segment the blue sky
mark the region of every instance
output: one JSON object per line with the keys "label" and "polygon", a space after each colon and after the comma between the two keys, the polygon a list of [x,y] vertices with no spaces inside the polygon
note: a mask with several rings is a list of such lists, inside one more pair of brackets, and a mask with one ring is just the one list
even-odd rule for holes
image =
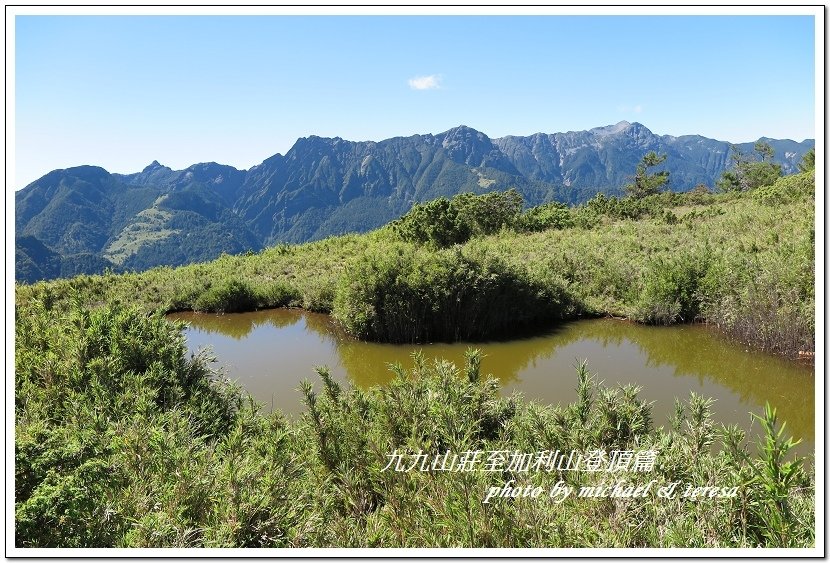
{"label": "blue sky", "polygon": [[299,137],[315,135],[366,141],[442,131],[463,123],[494,137],[588,129],[624,120],[639,121],[657,134],[697,134],[738,143],[764,136],[801,140],[815,137],[815,26],[812,16],[214,16],[73,16],[17,16],[15,22],[15,186],[16,190],[53,169],[92,163],[121,174],[138,171],[155,159],[178,170],[196,162],[215,161],[246,169],[279,152],[284,154]]}

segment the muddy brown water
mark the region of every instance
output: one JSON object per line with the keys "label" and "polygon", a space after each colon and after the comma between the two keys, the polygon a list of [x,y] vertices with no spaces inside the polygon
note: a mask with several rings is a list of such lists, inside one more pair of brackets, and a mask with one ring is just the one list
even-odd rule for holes
{"label": "muddy brown water", "polygon": [[387,366],[397,361],[405,367],[412,366],[411,352],[421,349],[427,358],[445,358],[463,367],[465,351],[470,345],[483,350],[482,373],[493,373],[501,382],[503,393],[521,392],[526,398],[553,404],[564,404],[576,400],[576,362],[587,358],[589,369],[610,387],[630,383],[642,387],[640,397],[653,402],[654,425],[667,425],[676,397],[687,401],[691,392],[714,398],[713,417],[716,423],[738,424],[754,436],[760,427],[748,413],[762,413],[766,400],[777,409],[780,421],[787,421],[787,433],[804,440],[797,450],[800,455],[812,454],[815,435],[815,376],[813,367],[753,351],[731,342],[707,326],[694,325],[650,327],[613,319],[592,319],[566,323],[537,335],[508,341],[417,345],[378,344],[355,340],[339,329],[329,316],[290,309],[278,309],[246,313],[222,315],[178,312],[167,317],[189,323],[184,333],[191,353],[210,348],[219,368],[249,391],[267,410],[278,409],[293,417],[304,410],[298,386],[304,378],[321,387],[313,366],[327,366],[338,381],[365,387],[386,383],[393,377]]}

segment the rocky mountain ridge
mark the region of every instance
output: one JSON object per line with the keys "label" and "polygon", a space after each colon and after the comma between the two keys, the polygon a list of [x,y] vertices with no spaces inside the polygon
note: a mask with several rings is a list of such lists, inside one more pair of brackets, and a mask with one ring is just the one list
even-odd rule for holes
{"label": "rocky mountain ridge", "polygon": [[[599,192],[620,195],[643,155],[652,150],[668,156],[663,167],[670,172],[670,189],[683,192],[701,183],[710,187],[730,163],[730,143],[693,135],[680,136],[656,135],[641,124],[622,122],[585,131],[494,138],[464,125],[439,133],[361,142],[311,136],[299,139],[285,155],[276,154],[246,171],[215,163],[198,163],[178,172],[155,161],[135,174],[114,174],[93,165],[52,171],[16,193],[16,279],[29,282],[72,273],[98,272],[108,267],[117,270],[140,270],[159,265],[180,265],[285,242],[297,243],[349,232],[366,232],[402,215],[415,203],[469,191],[479,193],[516,187],[530,206],[554,200],[581,203]],[[815,141],[764,140],[770,143],[785,173],[791,173]],[[753,143],[738,145],[743,152],[752,153]]]}

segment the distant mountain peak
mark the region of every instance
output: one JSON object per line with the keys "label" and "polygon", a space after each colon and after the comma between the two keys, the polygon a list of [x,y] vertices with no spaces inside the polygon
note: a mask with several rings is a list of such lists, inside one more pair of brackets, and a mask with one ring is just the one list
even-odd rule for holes
{"label": "distant mountain peak", "polygon": [[589,132],[597,136],[605,136],[617,134],[622,132],[633,126],[643,127],[637,123],[633,124],[624,120],[615,124],[602,127],[597,127],[589,130]]}
{"label": "distant mountain peak", "polygon": [[220,168],[229,168],[229,165],[225,165],[221,164],[211,161],[212,162],[203,162],[194,164],[188,167],[186,170],[208,170]]}
{"label": "distant mountain peak", "polygon": [[463,124],[462,124],[445,131],[442,135],[446,136],[469,135],[473,135],[486,136],[485,134],[473,128]]}
{"label": "distant mountain peak", "polygon": [[443,139],[442,144],[446,148],[463,143],[474,141],[478,143],[489,143],[490,139],[487,135],[475,129],[464,125],[460,125],[449,130],[438,136]]}
{"label": "distant mountain peak", "polygon": [[311,150],[323,150],[333,146],[336,142],[336,138],[323,137],[316,135],[308,135],[310,136],[298,138],[287,154],[290,153],[305,152]]}
{"label": "distant mountain peak", "polygon": [[157,160],[155,160],[141,171],[143,172],[141,173],[147,173],[163,169],[168,169],[169,171],[169,168],[160,164]]}

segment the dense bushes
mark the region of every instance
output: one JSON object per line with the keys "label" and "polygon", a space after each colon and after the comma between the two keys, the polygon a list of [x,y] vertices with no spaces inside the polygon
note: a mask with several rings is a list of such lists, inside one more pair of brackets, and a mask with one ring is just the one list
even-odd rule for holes
{"label": "dense bushes", "polygon": [[466,193],[456,196],[451,199],[441,198],[415,206],[401,218],[391,223],[392,230],[404,241],[440,248],[463,243],[475,236],[495,234],[503,227],[512,227],[518,218],[523,206],[523,199],[516,190],[512,189],[506,192],[492,192],[481,195]]}
{"label": "dense bushes", "polygon": [[787,203],[805,197],[814,197],[815,184],[814,177],[811,173],[802,173],[778,178],[773,184],[760,187],[752,192],[752,196],[756,199],[768,205],[778,205]]}
{"label": "dense bushes", "polygon": [[564,297],[558,288],[534,284],[522,270],[486,253],[476,255],[456,249],[427,252],[403,243],[385,248],[382,252],[370,251],[349,265],[341,279],[334,302],[333,314],[352,334],[360,338],[391,342],[419,342],[473,340],[496,336],[515,329],[564,316]]}
{"label": "dense bushes", "polygon": [[[326,477],[319,494],[327,496],[330,515],[321,534],[330,545],[373,547],[542,547],[793,547],[813,545],[815,537],[813,485],[800,460],[791,458],[792,441],[785,438],[771,408],[758,417],[763,432],[756,453],[750,453],[741,430],[717,426],[710,413],[712,401],[692,393],[687,401],[679,401],[668,429],[653,427],[650,405],[638,397],[638,387],[604,388],[583,362],[577,365],[577,400],[569,405],[546,406],[498,396],[496,381],[480,373],[480,353],[469,349],[463,369],[445,361],[426,362],[421,354],[414,353],[412,367],[391,366],[396,376],[388,386],[367,390],[343,389],[322,369],[322,392],[315,392],[310,384],[303,386],[308,410],[303,430],[313,436],[310,446]],[[682,497],[630,499],[569,497],[559,504],[548,498],[498,498],[483,502],[491,486],[540,487],[546,493],[560,481],[578,490],[610,482],[639,486],[654,480],[659,486],[677,481],[684,492],[687,486],[735,488],[736,496],[724,499]],[[522,469],[515,457],[548,453],[654,449],[658,453],[653,471],[610,475],[606,472]],[[466,455],[468,465],[475,452],[480,452],[478,470],[420,470],[418,459],[440,460],[452,467]],[[496,472],[480,469],[492,461],[491,452],[504,453],[504,467]],[[395,471],[396,466],[410,467],[415,459],[415,469]]]}
{"label": "dense bushes", "polygon": [[709,259],[709,248],[695,255],[681,255],[665,259],[660,258],[650,263],[645,272],[635,315],[638,320],[649,323],[667,325],[679,322],[693,322],[699,318],[701,303],[701,293],[700,282],[707,270]]}
{"label": "dense bushes", "polygon": [[255,309],[258,301],[257,296],[249,284],[235,279],[230,280],[212,287],[200,295],[196,300],[193,307],[197,311],[201,311],[225,313],[248,311]]}
{"label": "dense bushes", "polygon": [[255,288],[247,282],[232,278],[232,279],[212,285],[192,300],[192,310],[203,312],[230,313],[250,311],[260,308],[268,308],[283,307],[296,302],[300,297],[297,291],[288,285],[280,283],[272,283]]}
{"label": "dense bushes", "polygon": [[164,459],[138,459],[140,469],[125,466],[123,458],[130,448],[144,449],[142,442],[165,439],[156,435],[161,420],[175,421],[183,427],[190,445],[224,435],[232,425],[241,401],[237,391],[221,382],[213,382],[202,358],[187,360],[180,327],[167,322],[161,315],[149,316],[135,309],[105,308],[89,312],[75,305],[59,315],[33,303],[27,314],[18,316],[16,324],[15,378],[15,496],[17,545],[105,546],[116,544],[131,525],[119,504],[131,483],[142,479],[144,472],[163,471],[163,466],[152,465]]}
{"label": "dense bushes", "polygon": [[567,205],[557,202],[553,202],[530,208],[516,219],[515,226],[517,230],[529,232],[537,232],[549,229],[562,229],[574,226],[573,216],[570,209]]}
{"label": "dense bushes", "polygon": [[685,203],[692,203],[704,205],[712,200],[704,194],[694,193],[682,194],[674,192],[664,192],[643,197],[627,197],[619,198],[599,193],[584,204],[572,209],[573,222],[583,228],[591,228],[597,225],[602,218],[614,220],[637,220],[650,217],[664,217],[671,212],[670,208],[676,207]]}

